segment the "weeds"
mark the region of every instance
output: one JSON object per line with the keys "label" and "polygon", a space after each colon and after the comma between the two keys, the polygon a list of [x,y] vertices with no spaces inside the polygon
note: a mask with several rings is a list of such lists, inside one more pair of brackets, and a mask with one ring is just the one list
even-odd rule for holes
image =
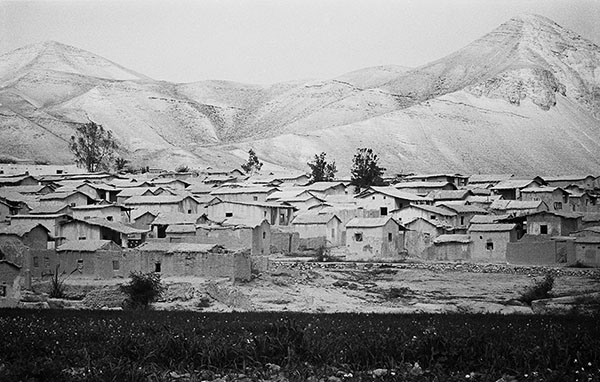
{"label": "weeds", "polygon": [[531,305],[532,301],[542,299],[546,299],[551,297],[550,291],[551,291],[554,285],[555,277],[551,274],[546,274],[543,280],[538,281],[533,285],[527,288],[522,294],[518,300],[527,304]]}

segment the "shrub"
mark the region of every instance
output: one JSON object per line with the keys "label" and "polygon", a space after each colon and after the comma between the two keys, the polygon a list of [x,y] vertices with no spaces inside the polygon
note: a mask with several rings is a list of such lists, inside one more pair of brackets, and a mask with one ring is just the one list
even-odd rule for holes
{"label": "shrub", "polygon": [[175,172],[182,173],[190,172],[190,167],[186,165],[179,165],[175,170]]}
{"label": "shrub", "polygon": [[329,262],[334,261],[337,259],[335,257],[330,254],[330,251],[328,247],[324,244],[323,244],[316,249],[315,260],[318,262]]}
{"label": "shrub", "polygon": [[65,298],[65,290],[66,288],[64,284],[66,278],[64,279],[60,279],[59,274],[59,270],[60,264],[57,264],[54,274],[52,276],[49,294],[49,297],[54,298]]}
{"label": "shrub", "polygon": [[522,294],[519,300],[525,303],[530,305],[532,301],[541,299],[545,299],[551,297],[550,291],[553,287],[555,281],[554,276],[550,274],[546,274],[545,279],[535,282],[535,284],[527,288]]}
{"label": "shrub", "polygon": [[166,289],[160,278],[160,274],[151,272],[146,274],[139,272],[131,272],[130,277],[131,279],[128,284],[122,285],[120,288],[128,297],[125,307],[137,310],[140,309],[147,309],[151,303],[157,301],[162,296]]}

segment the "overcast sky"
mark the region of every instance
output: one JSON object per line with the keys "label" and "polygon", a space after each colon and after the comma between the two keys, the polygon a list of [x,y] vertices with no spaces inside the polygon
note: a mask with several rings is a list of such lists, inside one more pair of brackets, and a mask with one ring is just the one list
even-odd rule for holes
{"label": "overcast sky", "polygon": [[600,45],[600,0],[248,0],[147,0],[15,1],[0,0],[0,54],[27,44],[52,40],[87,50],[136,71],[157,79],[179,82],[190,82],[208,79],[221,79],[252,83],[271,83],[288,80],[314,78],[329,78],[364,67],[392,64],[412,67],[421,65],[449,54],[490,31],[519,13],[540,13]]}

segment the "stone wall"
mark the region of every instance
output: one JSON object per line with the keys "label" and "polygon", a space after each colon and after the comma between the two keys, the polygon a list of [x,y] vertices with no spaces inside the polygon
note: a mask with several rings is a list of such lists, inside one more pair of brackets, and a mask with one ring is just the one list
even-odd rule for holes
{"label": "stone wall", "polygon": [[523,237],[525,238],[517,242],[508,243],[507,248],[506,259],[509,264],[522,265],[548,265],[569,264],[574,262],[575,256],[575,248],[573,242],[558,242],[547,238]]}
{"label": "stone wall", "polygon": [[287,254],[294,253],[298,252],[299,244],[299,234],[295,232],[284,232],[280,230],[271,230],[271,253],[283,253]]}

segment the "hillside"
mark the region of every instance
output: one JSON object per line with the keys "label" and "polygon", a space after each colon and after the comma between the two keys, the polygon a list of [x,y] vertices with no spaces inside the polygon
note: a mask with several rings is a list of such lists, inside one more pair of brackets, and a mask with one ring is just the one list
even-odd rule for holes
{"label": "hillside", "polygon": [[305,80],[267,85],[253,85],[222,81],[207,81],[185,84],[177,84],[153,80],[89,52],[54,42],[30,45],[0,56],[0,138],[5,143],[0,148],[0,155],[62,163],[72,161],[66,145],[75,125],[91,119],[112,130],[119,141],[121,154],[139,164],[172,168],[180,164],[234,166],[245,160],[248,148],[254,148],[261,159],[271,165],[304,169],[314,154],[323,151],[337,162],[341,175],[347,175],[351,159],[357,147],[372,147],[382,157],[382,164],[392,172],[411,171],[509,172],[520,174],[556,174],[570,172],[598,172],[600,132],[600,47],[541,16],[523,15],[512,19],[457,52],[431,63],[413,69],[392,65],[362,69],[325,80]]}

